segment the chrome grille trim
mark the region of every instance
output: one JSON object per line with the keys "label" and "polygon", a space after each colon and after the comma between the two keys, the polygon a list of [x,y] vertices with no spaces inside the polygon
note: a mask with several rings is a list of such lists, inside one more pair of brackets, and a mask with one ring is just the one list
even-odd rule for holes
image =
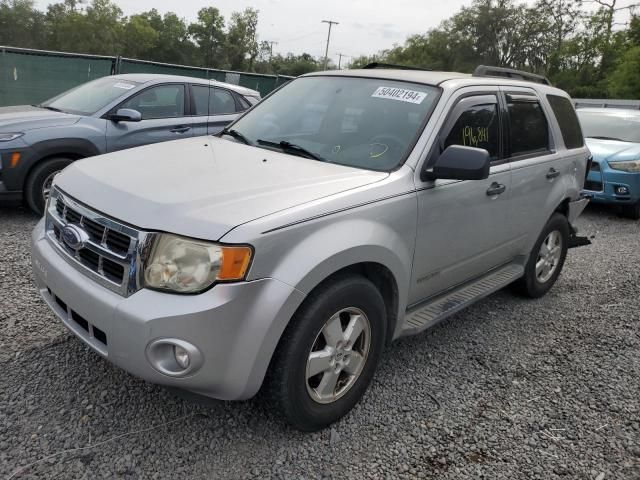
{"label": "chrome grille trim", "polygon": [[[141,231],[105,216],[76,201],[55,186],[52,190],[46,213],[46,235],[48,240],[65,260],[74,268],[106,288],[125,297],[127,297],[142,288],[142,263],[151,246],[156,234]],[[58,237],[63,228],[71,224],[76,225],[89,232],[89,238],[80,249],[72,250]],[[122,245],[126,244],[125,236],[130,240],[126,251],[117,251],[111,248],[109,240],[111,232],[115,232],[117,240],[111,241],[111,245],[115,244]],[[101,235],[95,235],[100,229],[104,229]],[[122,275],[113,274],[119,272],[121,267]]]}

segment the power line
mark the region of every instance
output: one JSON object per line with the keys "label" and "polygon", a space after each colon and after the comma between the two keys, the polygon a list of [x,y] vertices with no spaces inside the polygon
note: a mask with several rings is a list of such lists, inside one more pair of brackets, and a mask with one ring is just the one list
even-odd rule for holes
{"label": "power line", "polygon": [[330,20],[322,20],[321,23],[326,23],[329,25],[328,32],[326,47],[325,54],[325,62],[324,69],[327,70],[328,66],[328,52],[330,40],[332,25],[337,25],[340,23]]}

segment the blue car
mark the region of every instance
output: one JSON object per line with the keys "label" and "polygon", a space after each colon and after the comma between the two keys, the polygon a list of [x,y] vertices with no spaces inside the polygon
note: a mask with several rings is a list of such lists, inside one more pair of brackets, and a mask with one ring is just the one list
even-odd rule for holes
{"label": "blue car", "polygon": [[593,160],[585,184],[585,194],[590,197],[592,202],[621,205],[623,215],[635,219],[640,219],[640,111],[604,108],[584,108],[577,111],[587,145],[592,154]]}

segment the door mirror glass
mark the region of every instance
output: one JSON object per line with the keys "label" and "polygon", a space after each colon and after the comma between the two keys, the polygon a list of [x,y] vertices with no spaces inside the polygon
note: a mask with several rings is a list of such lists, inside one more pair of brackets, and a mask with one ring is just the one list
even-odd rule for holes
{"label": "door mirror glass", "polygon": [[480,180],[488,178],[490,170],[490,154],[486,149],[457,145],[451,145],[445,149],[436,161],[431,171],[424,171],[423,180],[447,179],[458,180]]}
{"label": "door mirror glass", "polygon": [[142,118],[141,113],[135,109],[121,108],[116,111],[115,113],[110,115],[109,119],[116,122],[140,122]]}

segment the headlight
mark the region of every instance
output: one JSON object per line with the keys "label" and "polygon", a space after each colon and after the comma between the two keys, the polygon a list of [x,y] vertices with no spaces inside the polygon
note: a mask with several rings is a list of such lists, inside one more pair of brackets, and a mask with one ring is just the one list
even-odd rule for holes
{"label": "headlight", "polygon": [[626,161],[612,161],[608,162],[609,166],[613,169],[632,173],[636,173],[640,172],[640,159],[636,160]]}
{"label": "headlight", "polygon": [[161,234],[157,239],[145,267],[144,274],[145,286],[152,288],[181,293],[194,293],[204,290],[217,281],[236,281],[244,279],[248,270],[252,255],[252,249],[247,246],[229,246],[185,238],[170,234]]}
{"label": "headlight", "polygon": [[24,133],[0,133],[0,142],[7,142],[15,139],[20,137],[24,135]]}

